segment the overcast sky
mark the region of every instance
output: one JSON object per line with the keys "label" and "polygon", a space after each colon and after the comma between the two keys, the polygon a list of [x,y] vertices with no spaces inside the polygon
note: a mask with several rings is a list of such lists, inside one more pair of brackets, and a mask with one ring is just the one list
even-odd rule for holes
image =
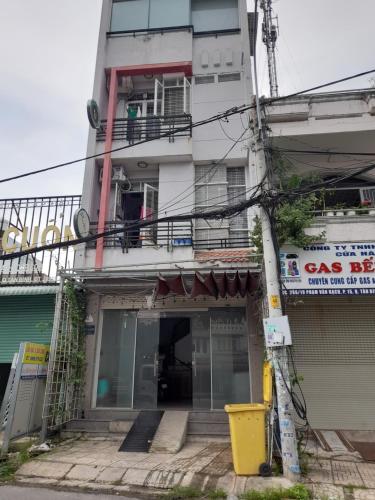
{"label": "overcast sky", "polygon": [[[85,155],[88,126],[85,107],[92,90],[101,4],[101,0],[0,0],[0,178],[70,160]],[[372,36],[375,7],[375,0],[357,0],[355,5],[347,0],[274,0],[274,9],[279,18],[280,32],[277,54],[278,75],[281,95],[375,67],[375,61]],[[80,194],[82,185],[83,163],[23,180],[0,184],[0,198],[60,194]],[[259,39],[258,67],[261,93],[268,95],[268,80],[265,54]],[[370,77],[350,82],[339,88],[361,88],[373,85]],[[249,10],[254,6],[252,0],[248,4]]]}

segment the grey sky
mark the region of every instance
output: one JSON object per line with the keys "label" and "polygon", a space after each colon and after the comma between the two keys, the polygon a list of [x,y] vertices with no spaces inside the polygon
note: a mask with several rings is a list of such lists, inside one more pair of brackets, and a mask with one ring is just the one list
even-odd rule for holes
{"label": "grey sky", "polygon": [[[0,157],[1,161],[0,178],[84,156],[88,129],[85,107],[92,90],[101,4],[101,0],[0,0]],[[274,0],[274,10],[279,15],[280,31],[277,58],[281,94],[295,91],[350,74],[375,67],[375,61],[371,36],[375,11],[375,0],[358,0],[355,5],[347,0]],[[79,194],[82,185],[83,163],[49,173],[0,185],[0,197],[33,196],[59,194]],[[259,77],[262,93],[268,94],[267,66],[263,48],[259,40]],[[343,88],[357,88],[370,86],[369,78],[347,83]],[[253,7],[252,0],[248,2],[249,9]]]}

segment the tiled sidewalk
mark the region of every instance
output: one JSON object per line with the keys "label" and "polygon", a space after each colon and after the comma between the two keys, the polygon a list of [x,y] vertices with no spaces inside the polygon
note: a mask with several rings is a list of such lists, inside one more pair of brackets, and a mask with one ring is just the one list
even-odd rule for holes
{"label": "tiled sidewalk", "polygon": [[[52,451],[24,464],[17,472],[17,481],[25,483],[40,484],[65,488],[74,488],[98,491],[107,491],[116,494],[138,491],[149,494],[154,497],[160,492],[178,485],[185,486],[193,486],[200,489],[223,489],[229,494],[237,495],[249,489],[263,489],[271,487],[287,487],[292,484],[283,477],[262,478],[258,477],[237,477],[233,471],[230,447],[224,443],[213,443],[209,444],[189,443],[177,454],[156,454],[118,452],[122,439],[97,439],[82,439],[63,443]],[[307,476],[304,481],[314,491],[314,498],[328,500],[375,500],[375,464],[363,462],[356,453],[338,456],[322,452],[309,459]]]}

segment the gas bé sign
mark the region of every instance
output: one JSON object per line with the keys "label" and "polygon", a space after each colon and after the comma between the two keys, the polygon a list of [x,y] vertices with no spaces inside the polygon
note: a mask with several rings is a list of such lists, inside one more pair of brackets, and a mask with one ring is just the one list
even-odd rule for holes
{"label": "gas b\u00e9 sign", "polygon": [[358,243],[348,242],[344,243],[330,243],[316,244],[301,248],[286,245],[282,247],[280,254],[281,275],[284,286],[284,292],[293,295],[370,295],[375,294],[375,242]]}

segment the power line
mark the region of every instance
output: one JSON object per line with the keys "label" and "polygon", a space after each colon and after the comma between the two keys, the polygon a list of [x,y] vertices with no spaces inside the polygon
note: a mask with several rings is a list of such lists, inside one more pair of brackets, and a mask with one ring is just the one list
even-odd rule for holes
{"label": "power line", "polygon": [[[240,105],[229,109],[223,112],[206,119],[178,129],[164,133],[159,136],[145,139],[139,142],[115,148],[105,152],[83,157],[78,159],[31,171],[11,177],[0,179],[0,183],[4,183],[49,171],[79,163],[91,159],[99,158],[111,153],[120,151],[156,140],[173,136],[180,132],[185,131],[214,122],[221,119],[238,114],[242,114],[245,112],[256,107],[253,105]],[[375,73],[375,69],[371,69],[363,72],[357,73],[353,75],[332,81],[284,96],[272,98],[266,98],[262,100],[261,104],[265,106],[310,92],[364,76]]]}
{"label": "power line", "polygon": [[225,208],[213,210],[206,212],[189,213],[150,220],[141,221],[135,224],[127,225],[121,228],[111,230],[81,238],[76,239],[63,242],[58,242],[4,255],[0,255],[0,261],[10,260],[30,254],[48,250],[53,250],[57,248],[65,248],[92,241],[108,236],[110,236],[126,232],[132,229],[140,229],[157,224],[165,222],[178,222],[189,221],[197,219],[222,219],[244,210],[260,202],[260,194],[235,205],[225,207]]}
{"label": "power line", "polygon": [[370,156],[375,157],[375,152],[357,152],[337,151],[333,151],[327,150],[323,151],[317,150],[298,150],[276,147],[266,147],[265,149],[276,152],[286,153],[303,154],[308,154],[324,156],[330,155],[353,156]]}

